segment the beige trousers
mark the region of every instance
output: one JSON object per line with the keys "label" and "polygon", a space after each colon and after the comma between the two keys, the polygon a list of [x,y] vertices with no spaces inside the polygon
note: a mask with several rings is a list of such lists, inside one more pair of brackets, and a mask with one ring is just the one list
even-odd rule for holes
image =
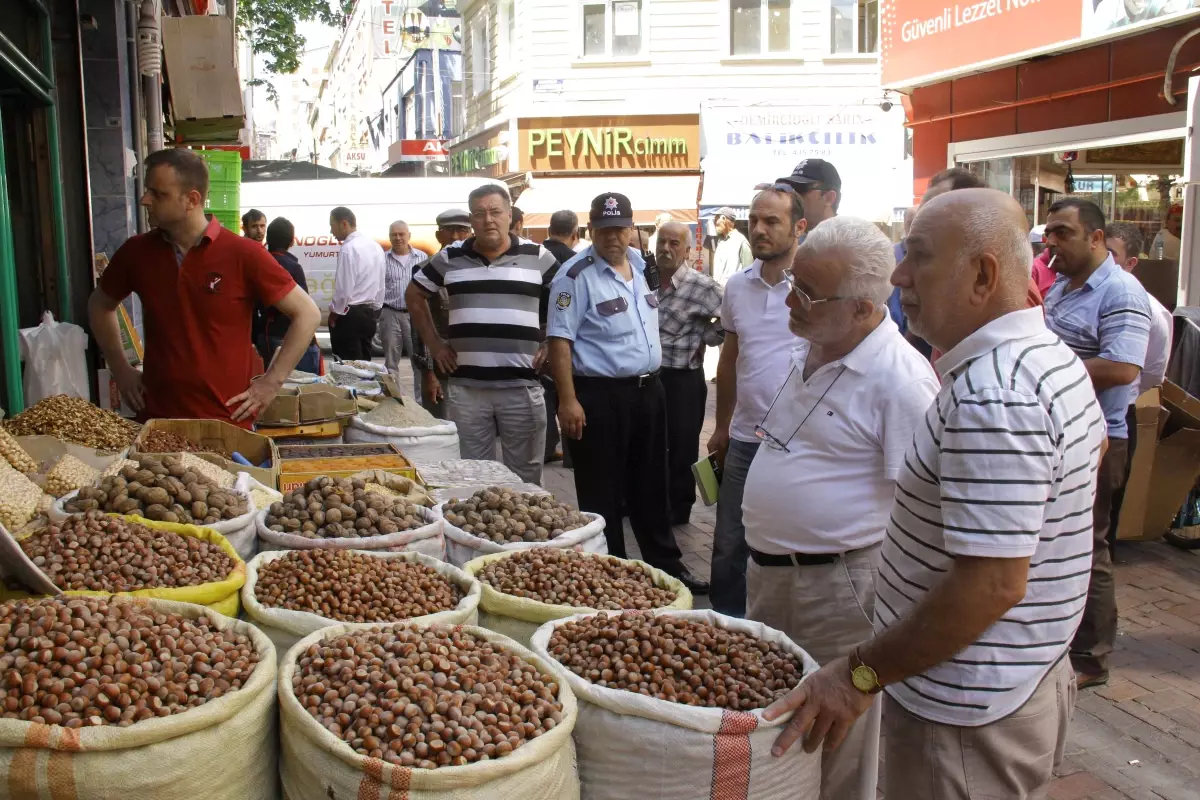
{"label": "beige trousers", "polygon": [[885,700],[885,761],[884,794],[887,800],[1037,800],[1046,797],[1054,767],[1061,762],[1076,695],[1075,675],[1066,656],[1048,672],[1028,701],[1010,716],[980,727],[959,727],[932,722],[914,715],[888,695]]}
{"label": "beige trousers", "polygon": [[[830,565],[795,567],[761,567],[751,557],[747,572],[747,618],[764,623],[785,633],[822,665],[847,654],[858,644],[871,638],[875,595],[874,589],[880,544],[850,554]],[[836,750],[823,752],[821,800],[875,800],[878,775],[882,699],[877,697],[875,703],[852,727],[845,740]],[[896,797],[917,796],[900,793]]]}

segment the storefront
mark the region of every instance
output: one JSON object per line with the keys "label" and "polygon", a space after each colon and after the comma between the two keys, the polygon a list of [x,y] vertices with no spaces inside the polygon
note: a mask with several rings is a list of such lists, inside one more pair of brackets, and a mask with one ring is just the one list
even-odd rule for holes
{"label": "storefront", "polygon": [[[1110,221],[1132,222],[1143,232],[1146,252],[1160,262],[1160,300],[1178,283],[1178,303],[1197,304],[1200,283],[1190,277],[1188,267],[1200,262],[1188,256],[1199,206],[1188,187],[1193,123],[1188,77],[1200,64],[1200,38],[1188,39],[1200,10],[1155,6],[1105,1],[1096,4],[1059,0],[1002,4],[999,12],[977,20],[941,15],[930,0],[898,0],[883,26],[884,85],[904,92],[914,155],[913,195],[919,198],[933,174],[948,166],[963,165],[1023,204],[1031,228],[1045,222],[1050,204],[1062,196],[1083,196],[1098,203]],[[1185,203],[1182,247],[1178,259],[1169,257],[1181,244],[1167,233],[1167,248],[1152,247],[1172,204]]]}

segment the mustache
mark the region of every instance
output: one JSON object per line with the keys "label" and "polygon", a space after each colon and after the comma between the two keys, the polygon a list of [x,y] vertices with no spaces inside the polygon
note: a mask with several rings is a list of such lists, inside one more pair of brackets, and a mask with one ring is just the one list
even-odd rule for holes
{"label": "mustache", "polygon": [[918,299],[916,294],[912,292],[906,292],[902,291],[900,295],[900,300],[902,304],[914,305],[918,304]]}

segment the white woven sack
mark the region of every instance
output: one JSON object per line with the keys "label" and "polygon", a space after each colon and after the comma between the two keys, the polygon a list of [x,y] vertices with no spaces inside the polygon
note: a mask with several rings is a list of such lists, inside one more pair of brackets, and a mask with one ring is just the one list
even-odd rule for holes
{"label": "white woven sack", "polygon": [[[383,623],[344,623],[309,612],[267,607],[260,604],[255,595],[258,571],[262,566],[286,555],[288,551],[263,552],[247,564],[247,579],[242,589],[243,608],[249,619],[272,640],[280,660],[301,638],[331,625],[344,625],[347,629],[375,627]],[[354,551],[365,556],[386,559],[399,559],[417,562],[433,569],[464,591],[465,595],[454,609],[414,618],[408,621],[421,624],[436,623],[455,625],[478,625],[478,607],[482,589],[478,581],[464,571],[435,558],[414,552],[402,552]]]}
{"label": "white woven sack", "polygon": [[427,524],[413,530],[362,538],[312,539],[297,535],[271,531],[265,524],[268,508],[258,513],[255,520],[261,553],[277,550],[328,548],[394,552],[415,552],[443,560],[445,546],[440,513],[434,509],[416,506]]}
{"label": "white woven sack", "polygon": [[484,555],[538,547],[569,548],[580,551],[607,554],[607,542],[604,535],[605,520],[600,515],[589,512],[580,512],[591,520],[587,525],[566,532],[554,539],[544,542],[525,542],[500,544],[464,531],[445,520],[445,501],[437,507],[443,520],[447,561],[456,566],[462,566],[474,559]]}
{"label": "white woven sack", "polygon": [[360,416],[350,417],[344,432],[344,438],[347,443],[388,443],[397,447],[410,462],[432,462],[459,458],[459,438],[455,423],[448,421],[437,426],[402,428],[396,428],[377,425],[364,421]]}
{"label": "white woven sack", "polygon": [[[559,698],[563,706],[563,721],[547,733],[522,745],[507,756],[460,767],[443,767],[431,770],[408,768],[360,755],[313,719],[310,713],[300,705],[291,688],[296,663],[308,646],[350,630],[350,626],[336,624],[306,637],[288,652],[280,667],[281,769],[284,795],[290,800],[319,800],[372,797],[381,800],[579,800],[579,783],[574,766],[575,750],[571,735],[577,716],[577,702],[569,687],[559,681]],[[498,634],[475,626],[463,626],[463,630],[478,638],[497,643],[535,665],[546,675],[552,675],[551,665],[522,646]]]}
{"label": "white woven sack", "polygon": [[277,765],[276,656],[270,640],[249,623],[228,618],[199,605],[140,598],[109,600],[147,605],[159,612],[176,614],[189,618],[207,617],[217,629],[236,631],[249,637],[262,657],[244,687],[183,713],[144,721],[128,727],[104,726],[71,729],[0,718],[0,798],[19,800],[38,798],[72,798],[76,800],[112,800],[116,798],[153,798],[157,800],[274,800],[279,796]]}
{"label": "white woven sack", "polygon": [[[784,757],[771,756],[771,746],[791,717],[790,713],[770,723],[763,719],[761,710],[746,712],[696,707],[647,697],[633,692],[597,686],[577,676],[550,656],[547,644],[556,627],[593,614],[583,614],[545,623],[533,636],[531,646],[573,690],[579,699],[580,717],[574,732],[583,800],[627,800],[638,797],[674,800],[717,798],[732,800],[816,800],[820,792],[821,757],[794,746]],[[744,632],[781,645],[801,659],[806,677],[819,668],[814,659],[782,633],[756,622],[733,618],[708,610],[659,610],[652,613],[710,623],[727,630]]]}

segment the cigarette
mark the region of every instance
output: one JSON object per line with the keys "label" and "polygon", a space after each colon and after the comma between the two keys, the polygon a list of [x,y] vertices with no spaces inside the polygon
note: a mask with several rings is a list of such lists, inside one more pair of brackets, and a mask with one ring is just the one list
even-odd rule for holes
{"label": "cigarette", "polygon": [[1057,258],[1056,254],[1052,256],[1052,257],[1047,264],[1047,270],[1051,270]]}

